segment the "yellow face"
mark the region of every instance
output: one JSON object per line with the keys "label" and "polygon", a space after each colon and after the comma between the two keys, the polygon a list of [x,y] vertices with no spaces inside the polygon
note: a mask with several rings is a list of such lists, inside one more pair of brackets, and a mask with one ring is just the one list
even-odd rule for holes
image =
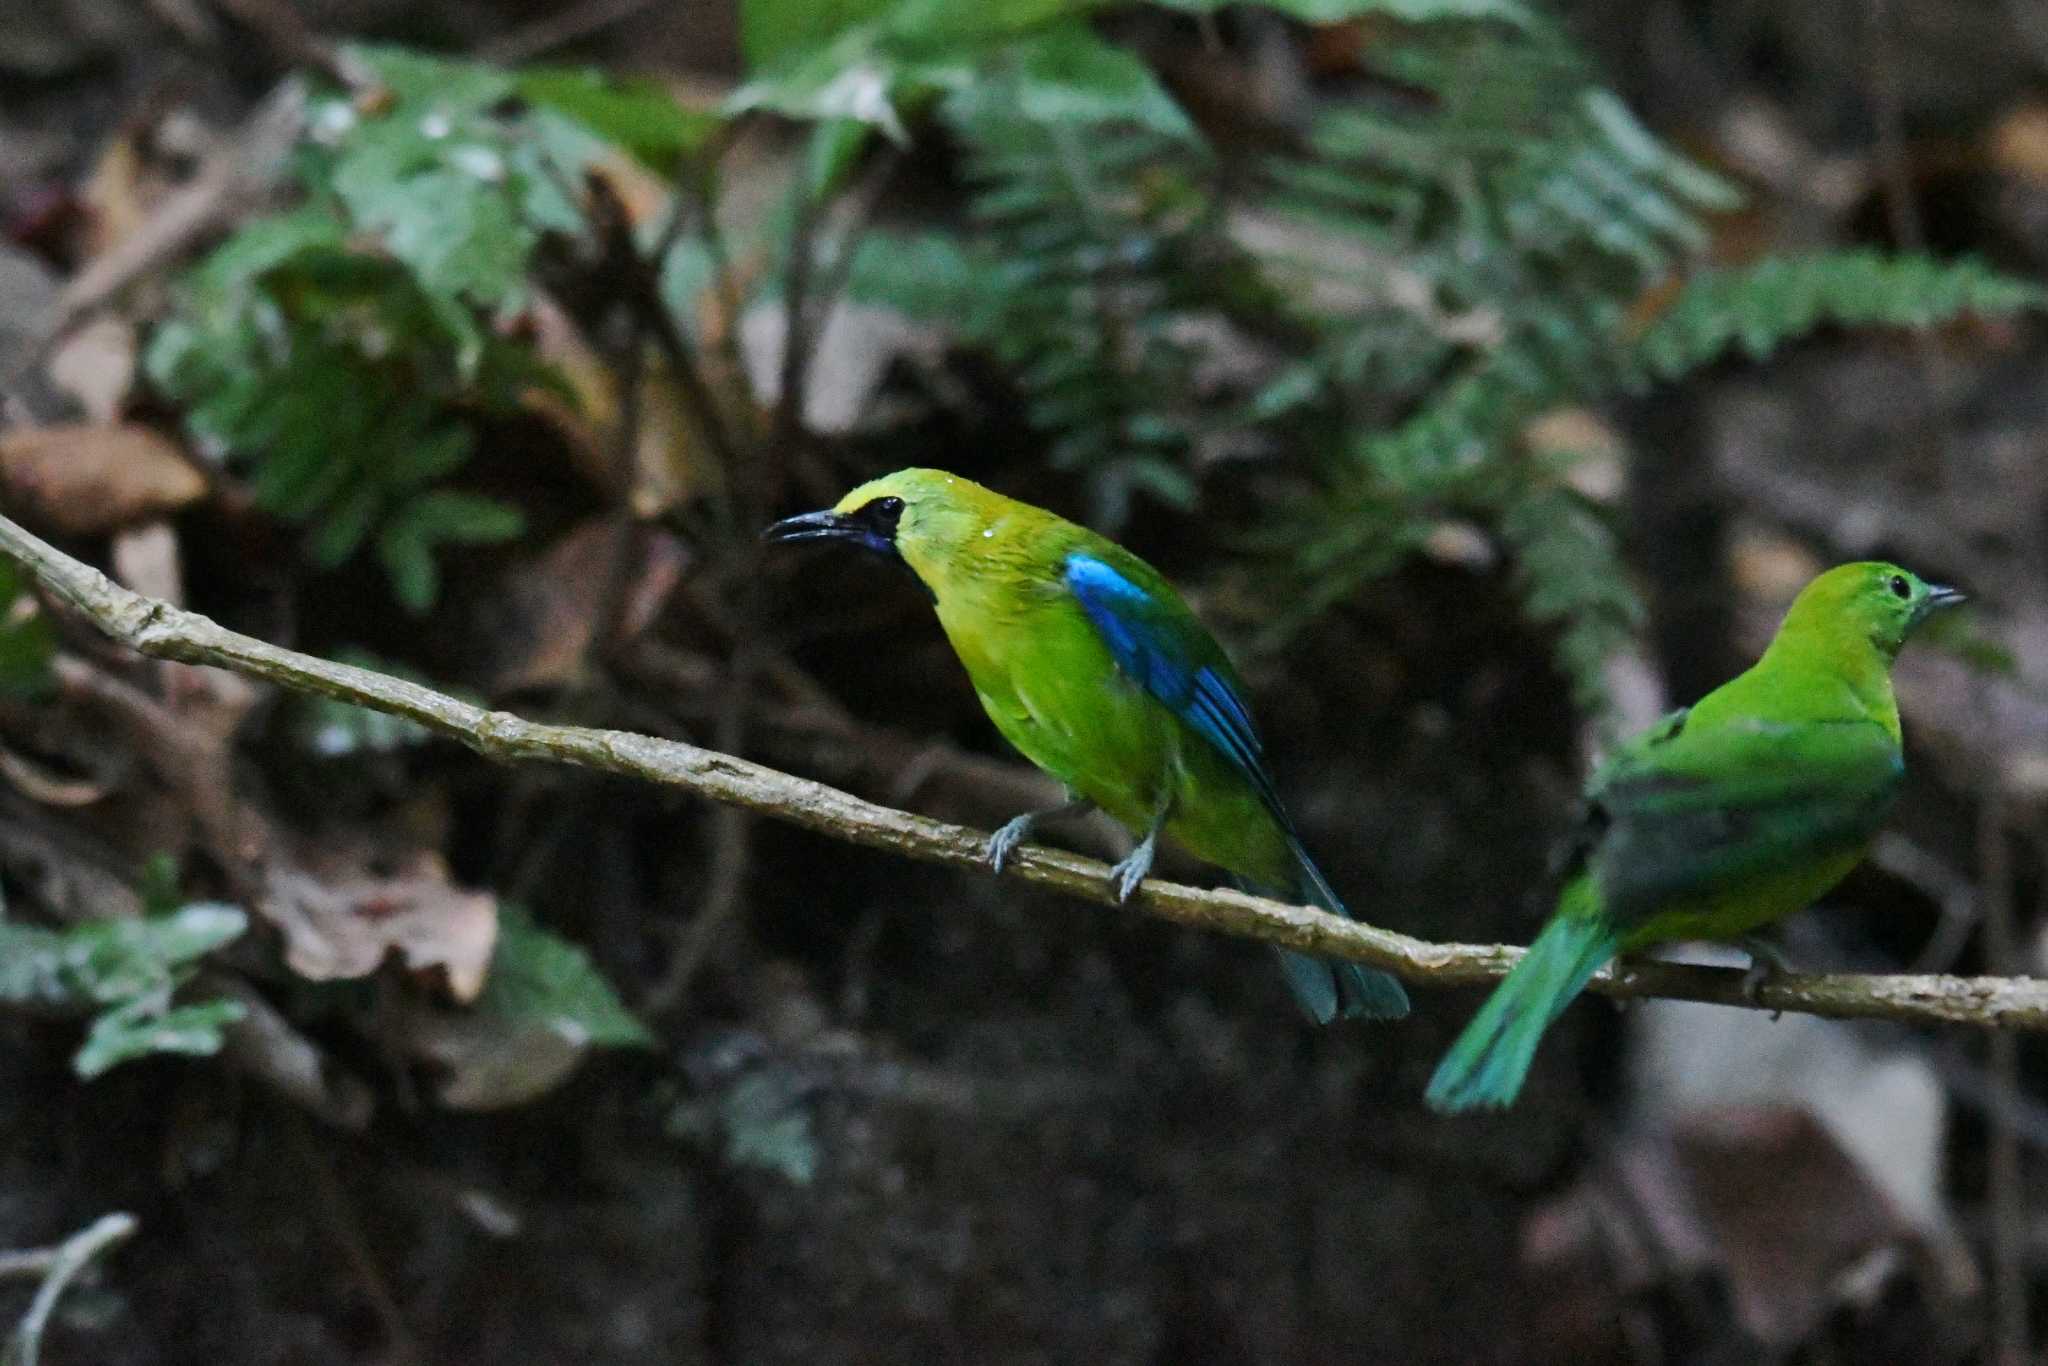
{"label": "yellow face", "polygon": [[830,510],[788,519],[767,529],[766,538],[779,542],[830,540],[853,544],[874,553],[902,560],[935,593],[948,574],[959,569],[968,549],[982,545],[991,526],[1012,502],[962,477],[935,470],[911,468],[883,476],[854,488]]}
{"label": "yellow face", "polygon": [[963,566],[961,561],[986,540],[992,524],[1012,502],[969,480],[938,470],[909,468],[872,480],[850,491],[833,510],[834,515],[867,529],[862,544],[868,549],[899,556],[929,584],[935,588],[944,575]]}

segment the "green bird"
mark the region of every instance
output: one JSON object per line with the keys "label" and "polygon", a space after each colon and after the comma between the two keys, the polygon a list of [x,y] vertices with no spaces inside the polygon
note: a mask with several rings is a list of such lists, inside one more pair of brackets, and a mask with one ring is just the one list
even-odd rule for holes
{"label": "green bird", "polygon": [[[1119,900],[1128,899],[1149,872],[1162,835],[1233,874],[1240,888],[1349,914],[1303,846],[1276,792],[1240,681],[1223,651],[1165,579],[1141,559],[1082,526],[947,473],[908,468],[854,488],[835,508],[779,521],[763,534],[775,542],[844,542],[902,562],[921,582],[990,719],[1006,740],[1070,790],[1067,805],[1017,816],[991,836],[986,855],[996,871],[1042,819],[1100,808],[1141,836],[1133,852],[1115,867]],[[1385,973],[1282,951],[1284,974],[1303,1010],[1320,1024],[1341,1016],[1401,1017],[1409,1008],[1401,984]]]}
{"label": "green bird", "polygon": [[1562,889],[1549,924],[1451,1047],[1429,1083],[1426,1102],[1445,1113],[1513,1103],[1545,1031],[1600,967],[1617,955],[1684,939],[1736,940],[1809,904],[1839,882],[1862,858],[1904,779],[1901,728],[1889,670],[1908,636],[1933,612],[1965,600],[1890,563],[1845,564],[1820,575],[1799,593],[1763,656],[1749,670],[1620,745],[1588,782],[1584,814],[1566,850]]}

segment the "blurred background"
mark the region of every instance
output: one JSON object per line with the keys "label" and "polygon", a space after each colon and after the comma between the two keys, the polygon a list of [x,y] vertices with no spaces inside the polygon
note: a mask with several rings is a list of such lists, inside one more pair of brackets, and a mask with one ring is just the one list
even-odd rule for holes
{"label": "blurred background", "polygon": [[[1589,758],[1753,658],[1797,586],[1832,561],[1883,555],[1969,592],[1978,606],[1901,661],[1911,780],[1871,861],[1783,936],[1801,968],[2033,974],[2043,965],[2048,751],[2048,9],[2030,0],[1273,0],[1269,3],[897,0],[0,0],[0,511],[133,586],[270,640],[546,719],[670,735],[983,829],[1057,794],[996,739],[914,583],[879,562],[762,551],[757,529],[904,464],[940,465],[1109,532],[1173,576],[1244,667],[1286,798],[1329,876],[1365,919],[1435,940],[1527,943]],[[1405,1024],[1305,1029],[1261,947],[857,848],[651,787],[568,768],[500,768],[401,722],[114,648],[8,571],[0,594],[0,1249],[49,1249],[115,1211],[139,1222],[34,1322],[48,1259],[0,1256],[0,1312],[57,1363],[1280,1362],[2024,1362],[2042,1337],[2047,1102],[2033,1040],[1662,1004],[1578,1003],[1552,1031],[1514,1111],[1451,1123],[1420,1107],[1422,1083],[1481,993],[1419,987]],[[1123,836],[1084,824],[1054,838],[1114,858]]]}

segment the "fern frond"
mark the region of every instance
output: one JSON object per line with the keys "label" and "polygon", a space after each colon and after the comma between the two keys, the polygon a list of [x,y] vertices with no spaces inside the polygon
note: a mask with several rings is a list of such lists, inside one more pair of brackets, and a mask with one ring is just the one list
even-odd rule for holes
{"label": "fern frond", "polygon": [[1799,258],[1772,258],[1747,267],[1704,272],[1687,280],[1670,306],[1633,341],[1632,358],[1644,379],[1671,380],[1697,369],[1736,347],[1750,360],[1762,360],[1784,343],[1824,325],[1921,328],[1969,315],[1999,316],[2048,306],[2048,292],[1973,260],[1943,261],[1920,255],[1892,255],[1856,250]]}
{"label": "fern frond", "polygon": [[1192,505],[1196,488],[1188,467],[1205,418],[1199,321],[1221,315],[1247,271],[1220,228],[1221,208],[1210,158],[1200,140],[1129,120],[1075,119],[1065,112],[1043,113],[998,74],[947,101],[944,114],[967,149],[974,251],[986,263],[967,314],[969,338],[1003,360],[1022,387],[1030,423],[1049,438],[1052,463],[1085,474],[1097,523],[1113,528],[1125,519],[1132,497],[1141,491],[1183,509]]}

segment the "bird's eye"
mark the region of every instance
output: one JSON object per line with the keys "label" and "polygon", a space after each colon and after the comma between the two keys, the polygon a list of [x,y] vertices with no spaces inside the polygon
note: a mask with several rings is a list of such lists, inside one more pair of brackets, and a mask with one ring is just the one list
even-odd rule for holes
{"label": "bird's eye", "polygon": [[1905,599],[1911,597],[1911,590],[1908,580],[1902,575],[1894,575],[1889,581],[1889,587],[1895,596],[1901,599]]}
{"label": "bird's eye", "polygon": [[905,507],[903,500],[897,497],[890,496],[872,500],[861,507],[858,514],[864,524],[883,535],[893,537]]}

